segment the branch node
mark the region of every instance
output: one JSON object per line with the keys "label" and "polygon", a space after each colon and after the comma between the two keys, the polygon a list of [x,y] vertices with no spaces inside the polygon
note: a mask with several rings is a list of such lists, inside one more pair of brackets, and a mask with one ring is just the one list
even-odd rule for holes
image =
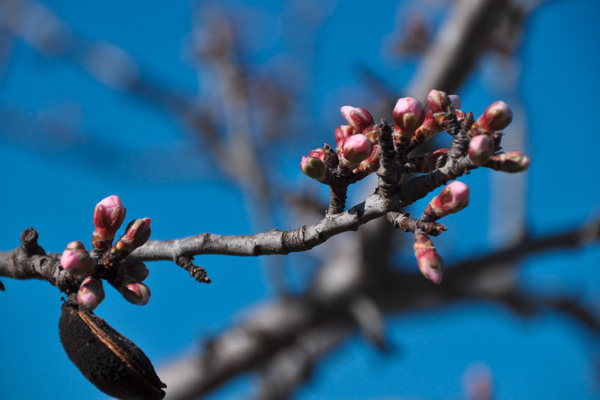
{"label": "branch node", "polygon": [[21,244],[21,248],[25,251],[28,256],[37,255],[46,255],[46,253],[42,247],[38,245],[37,241],[38,239],[38,235],[37,231],[33,228],[29,227],[22,232],[20,236]]}
{"label": "branch node", "polygon": [[386,214],[386,219],[396,228],[401,229],[406,232],[414,232],[418,230],[421,230],[431,236],[438,236],[442,233],[447,230],[447,226],[435,222],[427,221],[420,219],[411,218],[408,213],[402,213],[393,211]]}
{"label": "branch node", "polygon": [[190,257],[178,256],[175,260],[176,264],[184,269],[189,272],[190,276],[194,278],[197,281],[201,283],[207,283],[207,284],[212,282],[210,278],[208,277],[206,272],[204,268],[197,266],[193,264]]}

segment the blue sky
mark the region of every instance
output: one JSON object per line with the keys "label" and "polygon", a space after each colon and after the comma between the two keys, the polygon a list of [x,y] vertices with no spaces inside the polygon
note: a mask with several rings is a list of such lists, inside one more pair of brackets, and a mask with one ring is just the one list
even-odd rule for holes
{"label": "blue sky", "polygon": [[[20,231],[32,225],[40,232],[40,244],[49,252],[61,252],[69,241],[78,240],[91,244],[93,206],[102,198],[118,193],[128,210],[128,218],[152,217],[153,239],[169,239],[202,233],[239,234],[255,233],[239,190],[193,151],[194,139],[170,114],[119,91],[108,89],[68,62],[39,54],[17,41],[9,63],[0,73],[0,178],[4,188],[0,201],[0,250],[18,247]],[[525,320],[493,304],[460,303],[428,313],[393,316],[389,321],[390,339],[401,349],[398,355],[382,355],[357,334],[318,366],[313,380],[297,394],[299,399],[355,399],[406,396],[441,399],[460,396],[462,372],[473,362],[484,362],[494,370],[498,399],[596,399],[594,366],[597,342],[567,318],[547,313]],[[530,132],[524,149],[533,159],[527,177],[527,223],[533,234],[546,234],[600,217],[600,187],[596,174],[600,137],[594,124],[600,103],[597,50],[600,46],[600,4],[592,0],[549,1],[527,22],[525,39],[519,53],[521,78],[518,87]],[[282,143],[273,157],[277,172],[290,191],[316,187],[297,168],[301,155],[331,139],[334,128],[342,122],[338,107],[373,100],[357,80],[357,65],[364,62],[398,90],[409,81],[415,63],[382,59],[382,46],[397,20],[397,2],[383,1],[367,6],[361,1],[323,2],[322,25],[307,32],[288,32],[286,22],[296,17],[299,2],[271,2],[229,1],[220,4],[254,22],[247,30],[247,59],[253,69],[294,65],[303,104],[305,135]],[[148,282],[153,297],[146,307],[131,306],[111,288],[96,313],[139,345],[158,367],[195,346],[198,339],[208,338],[241,319],[248,308],[274,296],[257,259],[205,255],[198,260],[207,270],[214,283],[201,286],[171,262],[151,263]],[[61,294],[48,283],[2,279],[7,291],[0,294],[0,385],[3,397],[25,399],[104,398],[66,358],[57,336]],[[108,41],[124,49],[151,72],[182,93],[194,93],[199,85],[186,48],[190,40],[191,8],[188,2],[107,1],[80,2],[52,1],[46,3],[76,32],[92,40]],[[598,301],[600,246],[590,245],[579,251],[561,252],[525,259],[521,275],[522,287],[541,293],[579,293],[583,301],[595,309]],[[452,228],[438,244],[448,262],[483,253],[493,245],[487,238],[490,200],[488,193],[494,182],[487,171],[476,171],[464,180],[473,190],[470,208],[444,221]],[[464,108],[480,113],[495,97],[486,81],[495,70],[483,61],[460,92]],[[60,142],[31,127],[31,123],[65,122],[77,134],[66,134]],[[254,381],[243,379],[210,396],[211,400],[239,398]],[[294,52],[304,50],[313,55],[305,60],[294,58]],[[427,7],[410,3],[399,7],[404,12]],[[295,228],[293,221],[281,220],[277,228]],[[293,258],[292,263],[300,264],[308,258]],[[401,260],[411,249],[401,249]]]}

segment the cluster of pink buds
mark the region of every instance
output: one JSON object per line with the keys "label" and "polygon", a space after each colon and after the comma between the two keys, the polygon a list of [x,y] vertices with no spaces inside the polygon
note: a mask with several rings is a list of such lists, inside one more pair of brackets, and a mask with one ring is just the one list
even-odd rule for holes
{"label": "cluster of pink buds", "polygon": [[419,101],[410,97],[400,98],[397,102],[393,112],[393,119],[395,124],[394,131],[394,141],[396,146],[402,148],[407,147],[412,141],[414,146],[422,143],[428,140],[436,134],[443,131],[451,115],[465,114],[459,110],[460,104],[460,98],[456,95],[447,95],[444,91],[432,90],[429,94],[427,99],[429,107],[425,110]]}
{"label": "cluster of pink buds", "polygon": [[134,304],[145,305],[149,301],[150,291],[146,285],[141,282],[148,277],[149,271],[141,261],[124,259],[133,251],[147,242],[151,234],[151,218],[137,219],[129,223],[123,236],[113,245],[114,239],[125,218],[126,210],[118,196],[113,195],[104,199],[95,206],[93,219],[94,227],[92,242],[94,249],[93,253],[88,252],[82,242],[75,241],[68,244],[60,259],[62,268],[72,274],[85,277],[78,290],[76,298],[79,305],[83,308],[93,310],[102,302],[105,296],[101,278],[108,279],[111,284],[116,287],[126,300]]}
{"label": "cluster of pink buds", "polygon": [[[377,144],[378,130],[370,113],[363,108],[348,106],[343,106],[340,111],[349,124],[337,127],[334,134],[336,145],[335,154],[328,146],[308,152],[308,156],[303,156],[300,166],[303,173],[319,182],[326,183],[333,178],[331,174],[354,174],[358,180],[375,171],[379,165],[379,148]],[[325,157],[334,158],[333,166],[326,167]]]}
{"label": "cluster of pink buds", "polygon": [[[425,196],[424,186],[433,188],[455,179],[475,168],[482,167],[510,173],[526,171],[531,160],[521,152],[515,151],[505,153],[499,152],[503,131],[512,121],[512,111],[504,102],[498,101],[491,104],[476,121],[472,113],[461,111],[461,97],[439,90],[431,90],[427,97],[427,109],[416,99],[408,97],[398,99],[392,113],[394,124],[393,128],[384,121],[377,125],[369,112],[363,108],[347,106],[341,107],[341,113],[349,124],[337,127],[334,134],[336,146],[335,151],[328,145],[310,152],[301,162],[301,170],[308,176],[331,187],[328,213],[339,213],[344,211],[347,187],[377,170],[380,185],[375,193],[385,199],[399,201],[401,206],[386,211],[386,217],[394,226],[414,233],[414,251],[420,271],[434,283],[441,283],[443,273],[443,262],[429,236],[435,236],[448,229],[435,221],[450,214],[458,212],[469,204],[470,190],[464,183],[455,181],[446,186],[439,195],[432,199],[418,220],[401,213],[401,208]],[[447,131],[453,138],[451,147],[439,149],[430,153],[413,156],[413,150],[441,131]],[[425,179],[413,178],[419,182],[412,186],[410,174],[414,173],[430,175]],[[420,186],[414,198],[404,200],[410,191],[407,187],[414,189]]]}
{"label": "cluster of pink buds", "polygon": [[378,131],[373,118],[369,112],[364,108],[348,106],[343,106],[340,110],[342,115],[347,121],[349,125],[342,125],[337,128],[334,135],[337,147],[337,152],[340,167],[352,170],[356,173],[360,171],[369,173],[374,171],[378,168],[379,160],[378,156],[379,148],[376,144],[378,137]]}

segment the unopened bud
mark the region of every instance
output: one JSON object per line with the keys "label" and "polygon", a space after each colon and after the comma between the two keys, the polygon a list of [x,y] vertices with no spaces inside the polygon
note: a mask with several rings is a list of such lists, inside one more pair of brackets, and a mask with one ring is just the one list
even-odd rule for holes
{"label": "unopened bud", "polygon": [[425,118],[421,126],[417,130],[414,138],[412,139],[419,144],[423,143],[428,140],[432,137],[437,133],[443,131],[444,129],[436,120],[432,111],[431,108],[428,108],[425,113]]}
{"label": "unopened bud", "polygon": [[355,171],[361,171],[367,175],[372,173],[378,170],[380,165],[380,145],[374,145],[371,153],[368,158],[361,162]]}
{"label": "unopened bud", "polygon": [[427,99],[429,107],[432,111],[434,115],[440,114],[447,115],[454,111],[454,107],[452,102],[448,95],[443,91],[432,89],[429,94]]}
{"label": "unopened bud", "polygon": [[[334,134],[336,145],[339,148],[341,148],[343,143],[346,138],[350,136],[355,134],[356,132],[351,126],[347,125],[343,125],[337,127]],[[310,157],[310,152],[309,155]]]}
{"label": "unopened bud", "polygon": [[341,107],[341,112],[343,116],[348,122],[351,127],[358,133],[362,133],[368,129],[374,127],[374,121],[372,116],[366,109],[358,107],[346,106]]}
{"label": "unopened bud", "polygon": [[482,130],[489,132],[501,130],[505,128],[511,123],[513,116],[512,110],[508,106],[507,104],[502,101],[496,101],[487,108],[482,116],[478,118],[477,123]]}
{"label": "unopened bud", "polygon": [[458,181],[454,181],[445,187],[440,194],[432,199],[424,212],[424,217],[430,220],[435,220],[450,214],[455,213],[465,208],[469,204],[470,191],[467,185]]}
{"label": "unopened bud", "polygon": [[87,277],[81,284],[77,294],[77,302],[80,306],[85,308],[89,310],[93,310],[103,301],[105,297],[105,293],[103,287],[102,281],[99,279],[91,277]]}
{"label": "unopened bud", "polygon": [[414,236],[414,253],[417,260],[418,266],[423,275],[428,279],[437,284],[442,283],[443,271],[443,260],[437,251],[431,240],[427,234],[421,231],[417,231]]}
{"label": "unopened bud", "polygon": [[146,243],[151,234],[151,230],[150,226],[151,222],[151,218],[146,218],[142,219],[137,219],[130,222],[126,229],[125,233],[114,246],[120,255],[124,257],[132,252],[132,251]]}
{"label": "unopened bud", "polygon": [[372,142],[363,134],[357,134],[349,137],[343,142],[340,164],[349,168],[352,169],[356,168],[360,163],[371,155],[373,148]]}
{"label": "unopened bud", "polygon": [[309,157],[303,156],[301,162],[300,167],[303,173],[309,177],[321,182],[325,179],[326,175],[326,168],[322,160],[318,158],[314,157]]}
{"label": "unopened bud", "polygon": [[116,233],[122,224],[126,215],[126,211],[119,197],[115,195],[113,195],[104,199],[95,206],[93,217],[94,228],[93,237],[93,249],[100,252],[106,251],[111,246]]}
{"label": "unopened bud", "polygon": [[487,162],[494,151],[495,146],[493,140],[489,137],[485,135],[477,135],[471,139],[468,150],[468,157],[474,164],[479,166],[483,165]]}
{"label": "unopened bud", "polygon": [[126,275],[127,275],[139,282],[143,282],[149,275],[149,271],[146,265],[142,262],[138,260],[125,260],[124,264],[126,271]]}
{"label": "unopened bud", "polygon": [[90,256],[82,242],[78,241],[75,241],[68,244],[61,257],[60,262],[63,268],[75,275],[89,274],[96,265],[96,260]]}
{"label": "unopened bud", "polygon": [[460,109],[461,105],[461,100],[459,96],[455,94],[451,94],[447,96],[450,100],[455,110],[456,110]]}
{"label": "unopened bud", "polygon": [[416,99],[409,97],[405,97],[398,100],[393,111],[393,119],[396,125],[399,129],[399,133],[403,136],[413,137],[414,131],[422,124],[425,118],[425,112],[421,103]]}
{"label": "unopened bud", "polygon": [[144,284],[139,282],[132,278],[124,281],[121,285],[119,289],[120,292],[126,300],[134,304],[139,305],[145,305],[148,303],[151,294],[149,288]]}
{"label": "unopened bud", "polygon": [[314,150],[313,150],[308,153],[308,157],[311,158],[317,158],[321,160],[322,161],[324,160],[325,152],[323,148],[319,148]]}
{"label": "unopened bud", "polygon": [[530,165],[530,158],[521,152],[517,151],[512,151],[510,152],[501,154],[490,157],[490,160],[493,161],[498,170],[509,173],[517,173],[526,171]]}

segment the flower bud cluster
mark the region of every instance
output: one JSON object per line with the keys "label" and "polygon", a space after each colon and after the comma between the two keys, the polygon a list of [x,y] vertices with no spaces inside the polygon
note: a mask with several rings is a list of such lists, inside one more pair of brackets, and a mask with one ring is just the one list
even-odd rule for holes
{"label": "flower bud cluster", "polygon": [[442,91],[436,90],[431,90],[427,98],[428,108],[425,110],[419,101],[411,97],[401,98],[397,102],[393,112],[393,119],[395,124],[394,131],[394,141],[396,146],[402,148],[407,147],[411,141],[416,145],[423,143],[435,135],[435,134],[444,130],[454,113],[458,119],[464,118],[466,114],[460,110],[461,101],[458,95],[449,95]]}
{"label": "flower bud cluster", "polygon": [[[529,167],[530,159],[522,153],[515,151],[499,153],[502,131],[512,120],[512,112],[505,102],[499,101],[493,102],[475,122],[472,113],[462,111],[460,96],[432,89],[428,94],[426,107],[416,99],[408,97],[398,99],[392,113],[395,126],[391,127],[384,121],[377,127],[371,114],[364,108],[348,106],[341,107],[341,112],[348,124],[337,127],[334,133],[336,147],[335,151],[329,146],[311,151],[302,160],[300,166],[302,171],[311,178],[330,186],[330,207],[327,213],[338,213],[344,211],[347,186],[377,170],[379,177],[379,186],[376,193],[385,198],[400,194],[404,180],[409,173],[431,174],[423,182],[432,183],[434,188],[444,180],[450,180],[480,166],[510,173],[525,171]],[[427,234],[434,236],[440,233],[431,227],[440,226],[434,221],[465,208],[469,204],[470,190],[465,184],[455,181],[445,187],[440,194],[432,199],[419,220],[409,218],[402,228],[415,234],[414,252],[421,272],[434,283],[441,283],[443,263]],[[412,151],[439,132],[447,130],[453,138],[452,146],[414,157]]]}
{"label": "flower bud cluster", "polygon": [[349,125],[338,126],[334,133],[337,160],[334,166],[327,167],[325,160],[327,151],[323,148],[312,150],[307,156],[303,156],[300,165],[302,172],[306,175],[322,183],[326,183],[328,179],[328,169],[332,172],[338,167],[347,173],[361,174],[365,176],[377,170],[379,162],[378,129],[371,114],[364,108],[348,106],[342,106],[341,113]]}
{"label": "flower bud cluster", "polygon": [[61,257],[60,262],[63,269],[76,276],[83,276],[84,280],[79,287],[76,298],[80,307],[90,310],[95,309],[103,300],[105,296],[102,282],[102,278],[106,279],[119,290],[125,299],[135,304],[144,305],[149,301],[150,292],[147,286],[141,282],[147,278],[149,274],[147,267],[141,262],[136,260],[124,260],[132,251],[146,243],[151,234],[151,218],[137,219],[128,224],[123,236],[113,246],[113,241],[117,231],[124,221],[126,210],[118,196],[113,195],[104,199],[96,205],[93,216],[94,228],[92,239],[93,253],[86,250],[84,244],[78,240],[68,244]]}

